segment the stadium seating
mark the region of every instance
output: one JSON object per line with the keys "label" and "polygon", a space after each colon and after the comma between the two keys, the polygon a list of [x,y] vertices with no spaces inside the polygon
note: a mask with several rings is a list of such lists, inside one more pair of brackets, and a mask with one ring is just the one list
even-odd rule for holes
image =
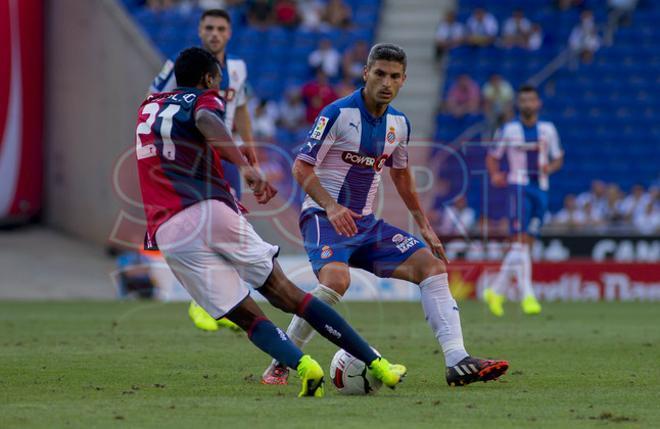
{"label": "stadium seating", "polygon": [[[633,16],[632,25],[617,29],[612,46],[603,46],[596,54],[592,64],[579,64],[576,68],[563,67],[541,86],[544,103],[543,116],[556,123],[566,154],[564,169],[552,178],[551,209],[556,210],[561,207],[563,196],[569,193],[578,193],[588,189],[590,181],[597,178],[616,183],[626,190],[636,183],[648,185],[659,176],[658,162],[639,163],[639,159],[660,159],[660,104],[656,95],[660,73],[660,54],[657,49],[660,38],[657,22],[660,18],[660,6],[659,2],[642,1]],[[473,8],[480,5],[496,16],[501,26],[516,6],[521,7],[532,22],[541,24],[545,36],[542,48],[533,52],[492,48],[458,48],[451,51],[447,73],[446,87],[460,74],[466,72],[482,85],[495,70],[500,73],[516,87],[534,75],[566,47],[570,32],[579,19],[579,10],[575,9],[563,12],[556,11],[548,0],[541,8],[537,2],[502,2],[495,0],[461,0],[458,18],[464,23]],[[448,121],[446,116],[438,115],[435,141],[450,142],[475,122],[473,118],[464,123]],[[481,207],[483,183],[478,178],[470,182],[468,195],[471,207]],[[466,153],[466,161],[476,169],[482,168],[485,149],[471,148]],[[588,2],[594,13],[598,25],[604,27],[608,21],[604,2]]]}
{"label": "stadium seating", "polygon": [[[335,29],[322,32],[315,32],[302,29],[289,30],[276,26],[263,30],[250,27],[246,22],[246,6],[230,8],[233,34],[227,51],[244,59],[247,63],[249,74],[249,83],[254,94],[261,99],[279,100],[287,88],[300,86],[306,81],[312,78],[313,74],[307,62],[308,56],[317,46],[322,37],[331,39],[336,48],[341,52],[359,40],[373,41],[379,16],[380,0],[345,0],[353,12],[354,28],[346,31]],[[197,23],[202,11],[192,7],[185,8],[176,7],[165,11],[155,12],[143,6],[142,0],[122,0],[125,6],[155,45],[165,57],[174,57],[182,48],[199,44],[197,33]],[[277,134],[278,143],[288,146],[296,143],[292,140],[280,141],[280,138],[296,138],[296,134],[283,131]]]}

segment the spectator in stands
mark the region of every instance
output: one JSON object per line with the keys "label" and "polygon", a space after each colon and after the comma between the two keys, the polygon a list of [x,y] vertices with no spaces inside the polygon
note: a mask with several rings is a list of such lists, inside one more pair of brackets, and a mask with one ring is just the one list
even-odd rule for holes
{"label": "spectator in stands", "polygon": [[335,28],[344,29],[348,29],[352,27],[352,11],[343,0],[329,0],[325,9],[322,15],[322,21]]}
{"label": "spectator in stands", "polygon": [[305,84],[302,88],[302,96],[306,106],[306,119],[308,124],[312,124],[318,115],[325,106],[337,99],[336,93],[331,85],[327,76],[321,68],[317,68],[315,79]]}
{"label": "spectator in stands", "polygon": [[278,24],[290,29],[298,26],[301,21],[296,4],[293,0],[278,0],[275,6],[274,11],[275,19]]}
{"label": "spectator in stands", "polygon": [[249,24],[258,28],[264,28],[268,26],[272,23],[273,15],[273,7],[272,0],[248,0],[247,5],[247,16]]}
{"label": "spectator in stands", "polygon": [[302,26],[309,30],[315,31],[319,29],[321,25],[321,18],[326,5],[320,0],[298,0],[298,10],[302,19]]}
{"label": "spectator in stands", "polygon": [[502,45],[507,48],[512,48],[516,47],[521,48],[527,48],[531,34],[532,26],[531,22],[524,16],[524,12],[520,9],[516,9],[511,16],[505,21],[502,33]]}
{"label": "spectator in stands", "polygon": [[569,40],[569,46],[574,56],[579,57],[583,63],[591,63],[594,54],[600,47],[600,38],[597,31],[594,19],[593,12],[590,10],[586,9],[581,12],[580,23],[575,26],[570,35]]}
{"label": "spectator in stands", "polygon": [[578,208],[575,195],[569,194],[564,199],[564,207],[552,218],[552,224],[561,227],[572,229],[585,225],[586,221],[585,213]]}
{"label": "spectator in stands", "polygon": [[278,125],[290,131],[297,131],[305,124],[306,112],[299,89],[293,88],[286,91],[284,98],[279,105]]}
{"label": "spectator in stands", "polygon": [[649,197],[647,202],[643,204],[640,210],[638,210],[633,219],[633,224],[638,231],[642,234],[648,235],[652,235],[660,233],[660,201],[658,197],[659,195],[657,191],[653,191]]}
{"label": "spectator in stands", "polygon": [[510,83],[504,79],[499,74],[494,73],[484,85],[482,89],[482,94],[484,111],[490,130],[492,131],[506,122],[513,116],[513,107],[514,91]]}
{"label": "spectator in stands", "polygon": [[606,205],[606,192],[607,188],[605,183],[600,180],[592,180],[590,191],[579,194],[577,198],[577,204],[582,210],[589,202],[591,208],[602,215],[604,213]]}
{"label": "spectator in stands", "polygon": [[632,189],[630,194],[624,198],[621,204],[621,210],[625,220],[632,223],[634,217],[637,212],[643,209],[650,199],[650,194],[646,194],[644,187],[640,185],[635,185]]}
{"label": "spectator in stands", "polygon": [[609,9],[607,30],[604,37],[606,45],[612,45],[614,31],[618,25],[630,25],[632,19],[632,15],[637,5],[638,0],[608,0],[607,4]]}
{"label": "spectator in stands", "polygon": [[603,216],[603,211],[598,209],[594,208],[592,201],[587,201],[581,209],[583,213],[585,221],[585,226],[595,228],[603,226],[605,223]]}
{"label": "spectator in stands", "polygon": [[342,71],[343,77],[348,79],[356,85],[362,82],[363,71],[366,63],[369,52],[369,47],[366,41],[361,40],[357,42],[344,53],[342,60]]}
{"label": "spectator in stands", "polygon": [[176,5],[177,2],[174,0],[146,0],[146,4],[148,8],[154,11],[158,11],[165,10],[172,7]]}
{"label": "spectator in stands", "polygon": [[625,218],[622,209],[622,193],[618,185],[612,184],[607,187],[606,196],[606,204],[604,214],[604,221],[608,224],[612,225],[621,224]]}
{"label": "spectator in stands", "polygon": [[532,26],[530,34],[528,40],[526,48],[531,51],[538,50],[542,46],[544,37],[543,33],[542,28],[539,24],[535,23]]}
{"label": "spectator in stands", "polygon": [[467,235],[476,226],[476,214],[474,210],[468,206],[467,200],[464,196],[460,196],[452,203],[454,204],[445,207],[442,212],[437,230],[440,235]]}
{"label": "spectator in stands", "polygon": [[467,43],[476,46],[488,46],[493,44],[498,34],[498,24],[496,19],[493,15],[482,8],[476,8],[467,21]]}
{"label": "spectator in stands", "polygon": [[339,73],[341,61],[341,54],[334,48],[330,39],[322,39],[319,43],[318,48],[311,53],[308,58],[308,64],[314,69],[321,68],[327,77],[333,78],[337,77]]}
{"label": "spectator in stands", "polygon": [[448,12],[440,22],[435,33],[436,59],[440,59],[450,50],[461,45],[464,41],[465,37],[465,29],[463,24],[456,21],[456,16],[454,12]]}
{"label": "spectator in stands", "polygon": [[568,10],[575,7],[583,7],[585,1],[583,0],[555,0],[555,5],[559,10],[564,11]]}
{"label": "spectator in stands", "polygon": [[260,100],[254,110],[252,117],[252,128],[255,141],[262,143],[268,143],[273,141],[276,129],[274,114],[269,113],[266,100]]}
{"label": "spectator in stands", "polygon": [[478,84],[466,74],[462,74],[457,79],[450,87],[444,105],[444,110],[449,114],[457,118],[461,118],[467,115],[479,113],[480,105],[480,90]]}

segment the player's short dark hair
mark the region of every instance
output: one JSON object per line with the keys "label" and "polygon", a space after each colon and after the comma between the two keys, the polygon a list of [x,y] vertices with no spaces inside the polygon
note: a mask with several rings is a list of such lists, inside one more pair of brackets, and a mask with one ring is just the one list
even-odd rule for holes
{"label": "player's short dark hair", "polygon": [[528,84],[524,84],[520,86],[518,90],[518,94],[520,94],[528,92],[532,92],[536,94],[538,97],[539,93],[538,90],[534,85]]}
{"label": "player's short dark hair", "polygon": [[215,76],[219,72],[217,59],[209,52],[201,48],[195,47],[191,47],[180,52],[174,64],[174,71],[178,87],[195,87],[208,72]]}
{"label": "player's short dark hair", "polygon": [[407,64],[407,57],[405,51],[398,45],[387,43],[380,43],[373,46],[370,51],[367,62],[367,67],[371,67],[376,60],[381,60],[397,62],[403,65],[405,71]]}
{"label": "player's short dark hair", "polygon": [[223,9],[209,9],[205,11],[201,14],[200,21],[201,22],[207,17],[215,17],[224,18],[230,25],[231,23],[231,18],[228,12]]}

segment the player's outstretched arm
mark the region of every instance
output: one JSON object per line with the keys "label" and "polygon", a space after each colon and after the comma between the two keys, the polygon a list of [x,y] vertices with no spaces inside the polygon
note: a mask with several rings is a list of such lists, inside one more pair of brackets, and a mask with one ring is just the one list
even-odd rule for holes
{"label": "player's outstretched arm", "polygon": [[258,202],[264,205],[277,194],[277,190],[268,183],[261,172],[250,165],[237,146],[232,138],[230,133],[223,121],[214,113],[208,110],[202,109],[197,112],[195,118],[197,127],[209,144],[219,147],[223,158],[239,167],[243,176],[251,189],[252,189]]}
{"label": "player's outstretched arm", "polygon": [[507,185],[506,176],[500,169],[499,159],[489,153],[486,157],[486,165],[488,170],[492,185],[496,187],[503,187]]}
{"label": "player's outstretched arm", "polygon": [[323,187],[314,171],[314,166],[297,158],[291,171],[294,177],[303,190],[320,206],[325,210],[329,220],[338,234],[350,237],[358,233],[354,218],[359,220],[362,216],[343,206],[337,203],[334,199]]}
{"label": "player's outstretched arm", "polygon": [[420,229],[421,234],[431,249],[434,255],[446,263],[448,262],[442,243],[433,229],[420,204],[418,195],[415,188],[415,183],[408,167],[403,168],[390,168],[390,175],[392,180],[399,195],[412,215]]}
{"label": "player's outstretched arm", "polygon": [[248,163],[253,166],[258,166],[258,161],[256,156],[255,145],[252,130],[250,115],[246,103],[236,108],[234,119],[236,129],[244,144],[240,149],[242,153],[247,159]]}

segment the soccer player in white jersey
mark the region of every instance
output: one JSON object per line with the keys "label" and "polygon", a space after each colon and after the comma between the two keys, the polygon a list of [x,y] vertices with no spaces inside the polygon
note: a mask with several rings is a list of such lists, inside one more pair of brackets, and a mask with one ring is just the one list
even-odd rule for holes
{"label": "soccer player in white jersey", "polygon": [[[460,385],[497,379],[508,369],[508,362],[478,359],[470,356],[464,347],[458,307],[450,292],[446,267],[447,260],[442,245],[422,209],[409,168],[407,150],[411,128],[406,116],[389,105],[405,81],[406,54],[400,47],[390,44],[377,44],[371,50],[363,74],[365,86],[352,94],[325,107],[318,117],[293,166],[293,175],[306,193],[300,220],[300,226],[306,250],[319,283],[311,294],[329,304],[337,304],[350,285],[349,266],[365,269],[378,276],[403,279],[418,285],[421,291],[422,305],[427,319],[444,352],[447,384]],[[382,169],[390,166],[390,175],[400,196],[412,214],[428,246],[410,233],[375,218],[372,208]],[[312,329],[303,319],[295,316],[286,332],[301,348],[311,339]],[[261,377],[264,384],[287,384],[288,369],[274,360]]]}
{"label": "soccer player in white jersey", "polygon": [[[225,102],[225,123],[230,131],[236,130],[243,143],[240,149],[251,165],[255,165],[257,161],[254,148],[251,124],[247,103],[247,67],[243,60],[226,53],[226,47],[232,35],[230,15],[224,10],[220,9],[209,9],[202,14],[199,23],[198,34],[203,48],[215,56],[221,66],[222,76],[220,92]],[[225,319],[217,321],[205,312],[203,308],[193,300],[189,307],[189,315],[197,327],[204,330],[213,331],[223,326],[235,330],[239,329],[236,325]],[[149,94],[173,91],[178,86],[174,72],[174,64],[173,60],[167,60],[160,73],[150,85]],[[225,175],[235,195],[240,199],[241,183],[240,175],[237,168],[233,164],[223,161]]]}
{"label": "soccer player in white jersey", "polygon": [[[511,279],[515,276],[522,296],[521,306],[525,314],[537,314],[541,312],[541,306],[535,296],[532,284],[531,246],[541,227],[547,210],[548,202],[549,176],[559,170],[563,163],[563,153],[556,128],[552,122],[539,120],[539,113],[542,103],[536,88],[526,84],[518,90],[517,101],[520,118],[505,124],[496,135],[494,148],[488,153],[486,161],[492,184],[497,187],[508,187],[510,228],[512,236],[512,244],[504,259],[500,270],[492,286],[484,291],[484,298],[492,313],[502,317],[506,289]],[[509,168],[508,175],[500,170],[500,160],[506,153]]]}

